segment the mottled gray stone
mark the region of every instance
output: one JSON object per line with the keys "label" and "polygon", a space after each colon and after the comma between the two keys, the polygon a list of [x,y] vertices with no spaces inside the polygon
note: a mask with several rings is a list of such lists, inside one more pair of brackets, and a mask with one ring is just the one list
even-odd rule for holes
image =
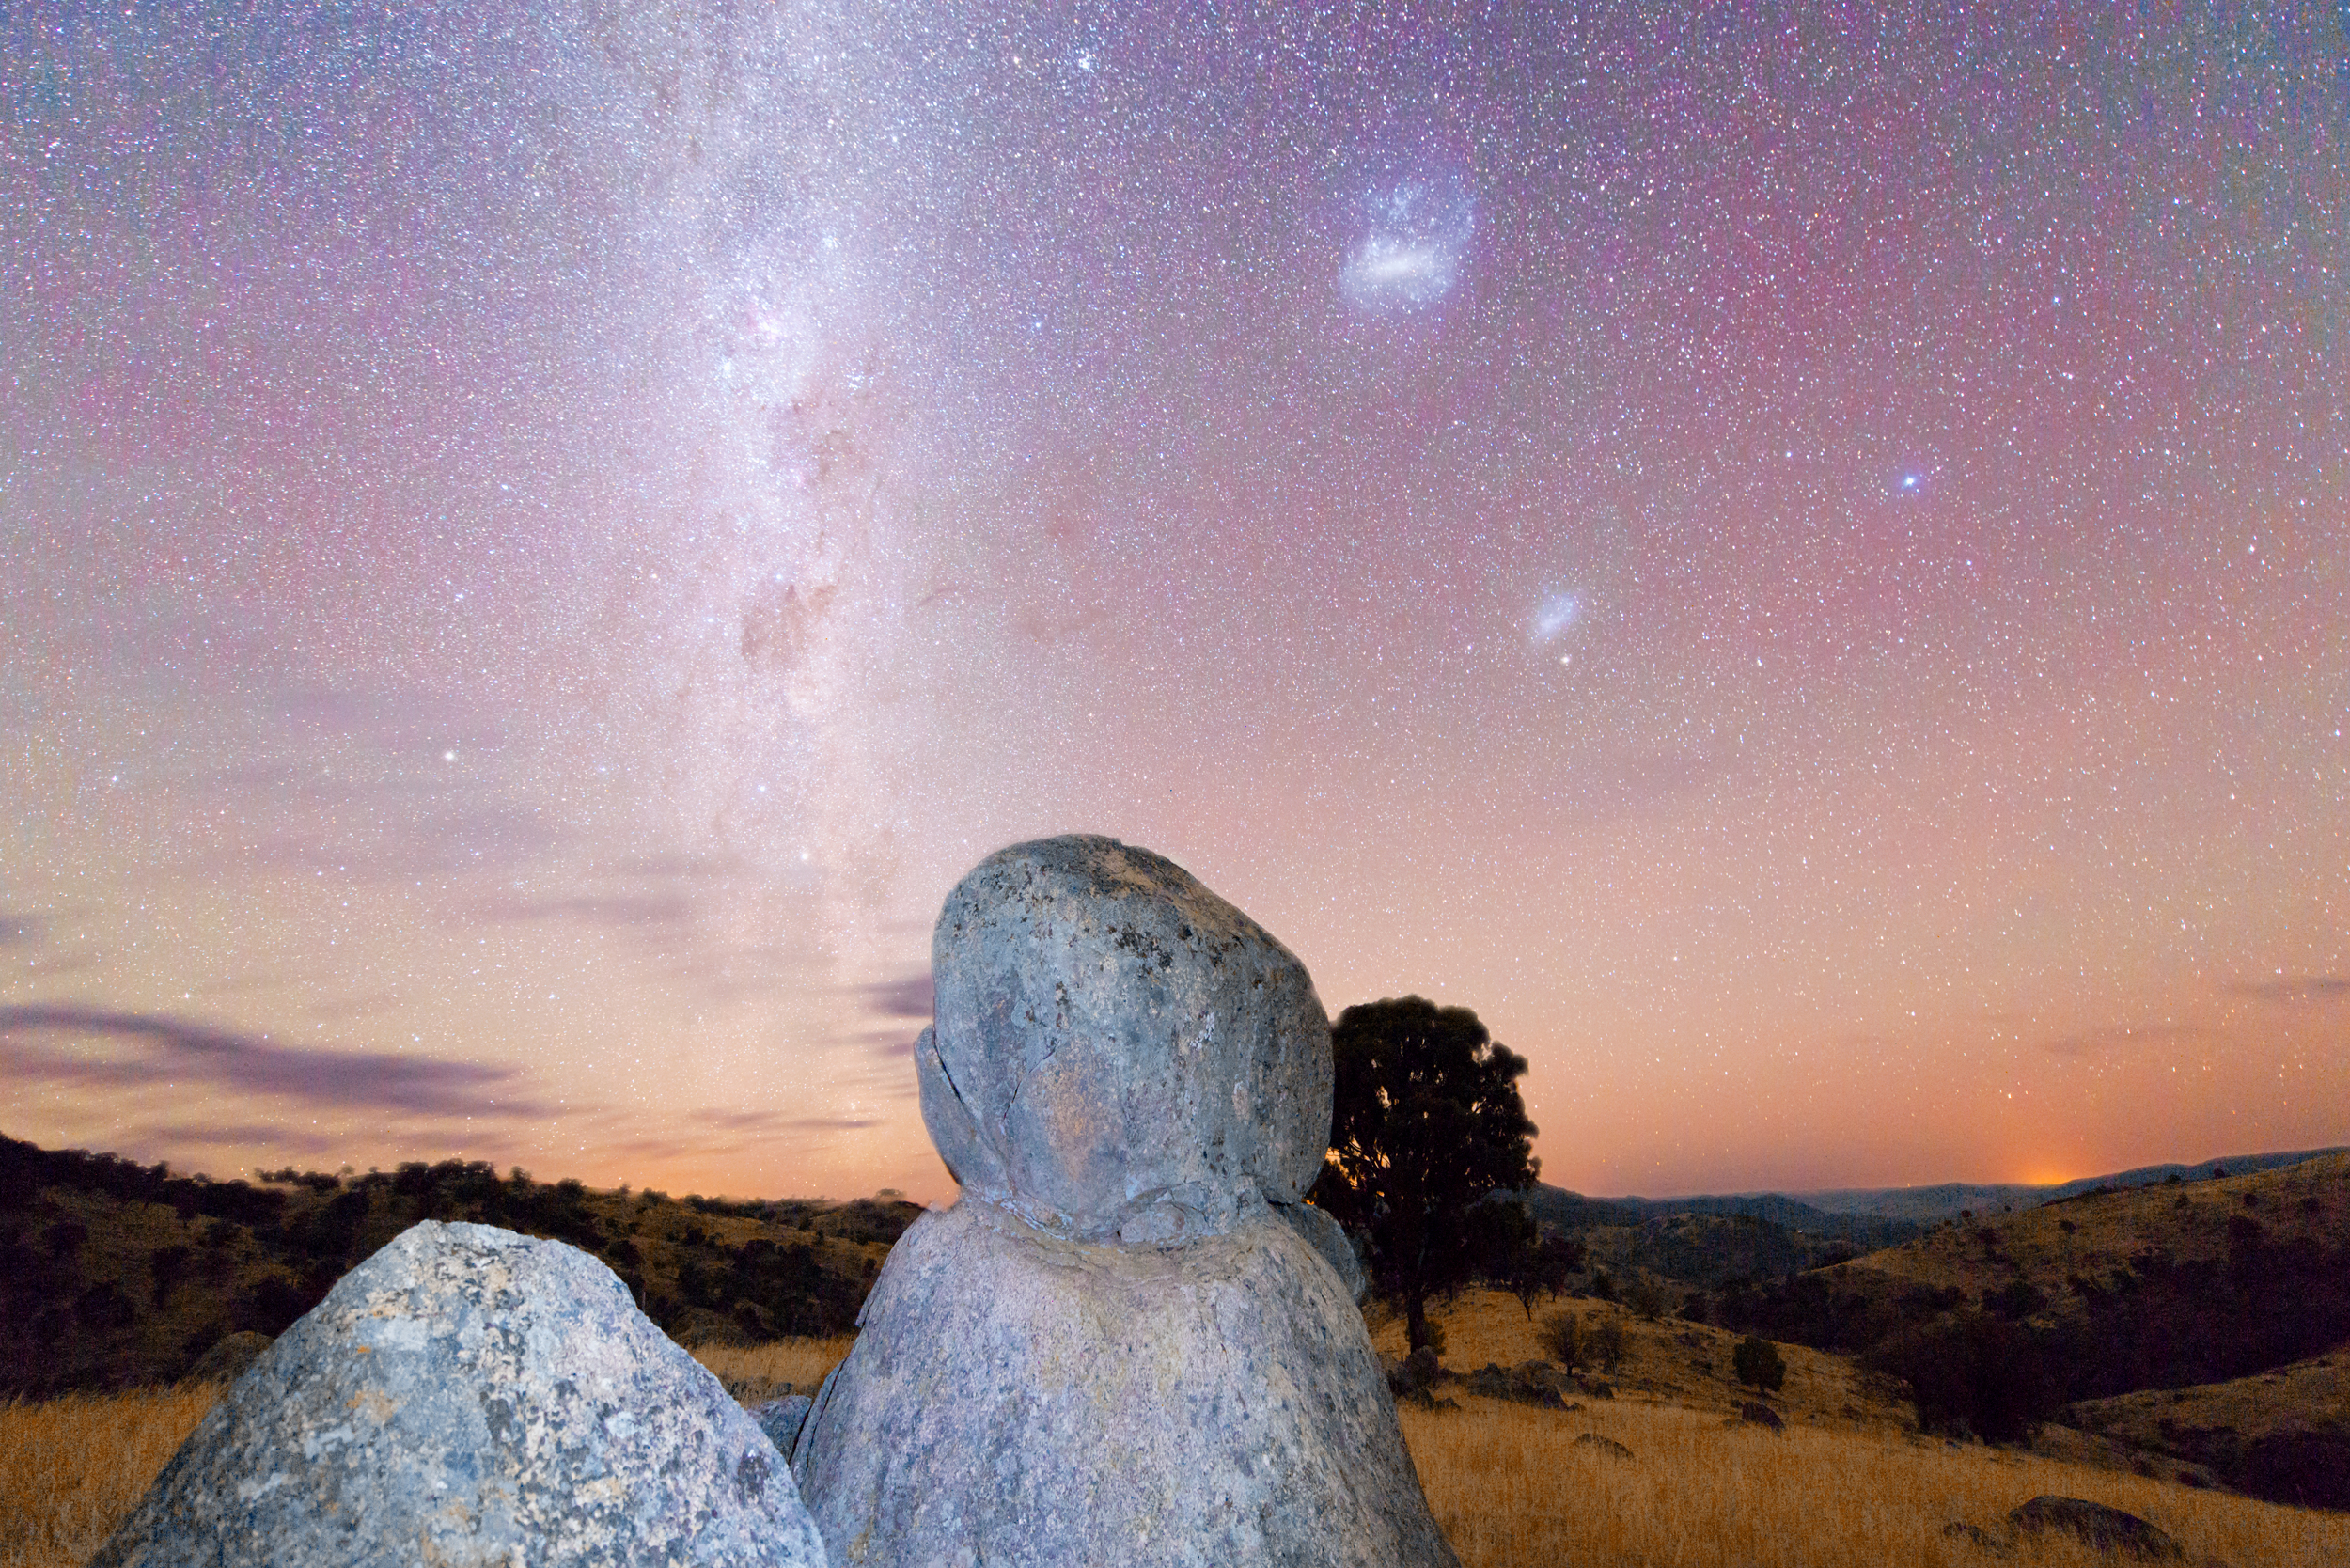
{"label": "mottled gray stone", "polygon": [[624,1285],[602,1263],[572,1247],[485,1226],[424,1222],[403,1233],[351,1273],[263,1355],[209,1414],[93,1561],[93,1568],[392,1568],[423,1562],[448,1568],[823,1564],[823,1549],[778,1452],[716,1380],[638,1313]]}
{"label": "mottled gray stone", "polygon": [[1327,1020],[1302,964],[1259,925],[1169,860],[1107,838],[1074,836],[1015,845],[987,858],[948,894],[934,933],[935,1024],[916,1044],[920,1105],[935,1146],[966,1192],[1010,1209],[1040,1228],[1081,1239],[1165,1244],[1227,1231],[1258,1198],[1293,1205],[1316,1177],[1327,1144],[1332,1069]]}
{"label": "mottled gray stone", "polygon": [[750,1408],[751,1416],[780,1454],[788,1456],[792,1452],[799,1433],[812,1403],[811,1397],[803,1395],[787,1395],[762,1403]]}
{"label": "mottled gray stone", "polygon": [[1369,1281],[1359,1258],[1340,1223],[1325,1212],[1308,1203],[1275,1203],[1275,1214],[1292,1227],[1329,1263],[1355,1302],[1360,1303],[1368,1293]]}
{"label": "mottled gray stone", "polygon": [[1333,1271],[1297,1232],[1251,1199],[1226,1231],[1167,1247],[1070,1241],[968,1195],[954,1209],[924,1215],[897,1244],[867,1304],[857,1342],[822,1392],[800,1440],[803,1489],[838,1565],[1456,1565],[1429,1513],[1358,1310]]}
{"label": "mottled gray stone", "polygon": [[1458,1568],[1428,1511],[1358,1310],[1359,1267],[1340,1229],[1300,1200],[1326,1149],[1333,1084],[1327,1021],[1302,964],[1259,926],[1166,859],[1104,838],[1068,838],[1015,846],[985,860],[948,898],[933,938],[936,1021],[916,1044],[925,1124],[964,1193],[956,1208],[924,1215],[899,1241],[864,1308],[858,1341],[816,1395],[791,1459],[835,1561],[868,1568],[989,1564],[1066,1568],[1119,1563]]}

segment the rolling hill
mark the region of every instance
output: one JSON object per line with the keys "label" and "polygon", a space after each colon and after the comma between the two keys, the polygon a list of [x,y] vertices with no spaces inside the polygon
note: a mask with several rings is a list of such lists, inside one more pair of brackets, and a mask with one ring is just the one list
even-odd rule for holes
{"label": "rolling hill", "polygon": [[575,1180],[540,1184],[518,1169],[502,1178],[483,1162],[402,1165],[397,1171],[338,1176],[283,1170],[258,1184],[182,1176],[106,1154],[51,1151],[0,1137],[0,1399],[168,1383],[188,1373],[232,1336],[274,1336],[321,1298],[337,1278],[408,1226],[426,1218],[478,1221],[571,1243],[603,1260],[665,1331],[686,1344],[843,1332],[849,1326],[889,1246],[921,1209],[889,1196],[838,1203],[807,1200],[736,1202],[693,1195],[590,1190]]}

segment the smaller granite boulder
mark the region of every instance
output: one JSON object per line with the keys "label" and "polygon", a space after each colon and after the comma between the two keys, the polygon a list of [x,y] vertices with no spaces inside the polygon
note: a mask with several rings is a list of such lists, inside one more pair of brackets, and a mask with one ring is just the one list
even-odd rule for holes
{"label": "smaller granite boulder", "polygon": [[426,1222],[402,1233],[351,1273],[270,1347],[207,1416],[96,1558],[91,1568],[402,1568],[423,1561],[452,1568],[596,1568],[650,1562],[727,1568],[824,1564],[823,1547],[778,1451],[717,1381],[637,1311],[626,1287],[603,1263],[570,1247],[481,1225]]}
{"label": "smaller granite boulder", "polygon": [[1757,1425],[1773,1432],[1783,1431],[1786,1421],[1778,1413],[1766,1404],[1752,1400],[1741,1403],[1738,1418],[1742,1423]]}
{"label": "smaller granite boulder", "polygon": [[1585,1433],[1575,1439],[1574,1446],[1580,1449],[1588,1449],[1603,1456],[1614,1459],[1629,1460],[1634,1457],[1632,1450],[1620,1442],[1593,1433]]}
{"label": "smaller granite boulder", "polygon": [[2018,1534],[2034,1535],[2052,1529],[2065,1529],[2097,1549],[2123,1552],[2148,1560],[2183,1559],[2183,1549],[2167,1533],[2138,1516],[2094,1501],[2044,1494],[2015,1508],[2007,1518]]}

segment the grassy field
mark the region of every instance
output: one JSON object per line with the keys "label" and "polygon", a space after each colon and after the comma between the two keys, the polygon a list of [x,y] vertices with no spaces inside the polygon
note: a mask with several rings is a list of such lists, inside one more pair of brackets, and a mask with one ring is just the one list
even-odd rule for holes
{"label": "grassy field", "polygon": [[[1830,1367],[1807,1369],[1818,1386],[1792,1405],[1783,1434],[1727,1419],[1720,1407],[1732,1391],[1692,1388],[1683,1399],[1635,1391],[1561,1413],[1465,1396],[1458,1410],[1404,1409],[1403,1427],[1436,1516],[1468,1568],[1540,1563],[1555,1568],[1875,1568],[1886,1563],[1976,1568],[1991,1560],[1978,1546],[1941,1534],[1949,1523],[1971,1524],[1998,1535],[2008,1510],[2043,1492],[2091,1498],[2147,1517],[2184,1544],[2190,1563],[2245,1568],[2325,1568],[2350,1560],[2350,1514],[2313,1513],[2012,1451],[1920,1440],[1872,1412],[1846,1418]],[[223,1390],[205,1386],[0,1407],[0,1568],[73,1568],[93,1552]],[[810,1388],[849,1346],[846,1338],[706,1349],[697,1354],[742,1399]],[[1473,1367],[1463,1348],[1507,1359],[1506,1315],[1491,1298],[1455,1304],[1451,1364]],[[2063,1540],[2024,1543],[2018,1568],[2067,1568],[2114,1560]],[[1656,1332],[1637,1354],[1659,1371],[1687,1350],[1675,1335]],[[1576,1440],[1588,1434],[1620,1444],[1630,1456]]]}

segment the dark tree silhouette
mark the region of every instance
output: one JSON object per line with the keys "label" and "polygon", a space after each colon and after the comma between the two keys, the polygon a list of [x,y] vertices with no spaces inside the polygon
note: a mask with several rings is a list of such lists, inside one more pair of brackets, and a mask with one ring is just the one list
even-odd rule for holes
{"label": "dark tree silhouette", "polygon": [[1735,1345],[1732,1360],[1733,1372],[1740,1381],[1765,1391],[1776,1391],[1783,1385],[1786,1370],[1784,1360],[1776,1344],[1758,1336],[1748,1335]]}
{"label": "dark tree silhouette", "polygon": [[1334,1025],[1335,1091],[1330,1152],[1310,1200],[1363,1238],[1372,1285],[1403,1308],[1412,1349],[1429,1342],[1428,1297],[1460,1285],[1493,1260],[1493,1231],[1515,1206],[1485,1201],[1497,1189],[1521,1190],[1534,1183],[1540,1167],[1530,1154],[1532,1133],[1516,1085],[1528,1062],[1496,1042],[1472,1011],[1408,996],[1349,1007]]}
{"label": "dark tree silhouette", "polygon": [[[1587,1250],[1581,1242],[1537,1224],[1528,1215],[1523,1223],[1504,1222],[1486,1235],[1487,1258],[1479,1270],[1486,1279],[1518,1297],[1530,1323],[1536,1298],[1560,1294],[1571,1276],[1581,1267]],[[1492,1206],[1525,1213],[1519,1206],[1496,1200]]]}

